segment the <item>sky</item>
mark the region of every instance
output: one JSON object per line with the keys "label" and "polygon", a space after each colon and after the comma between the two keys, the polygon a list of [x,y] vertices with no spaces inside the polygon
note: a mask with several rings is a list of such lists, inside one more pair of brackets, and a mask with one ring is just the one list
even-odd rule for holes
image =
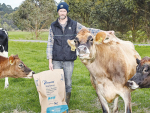
{"label": "sky", "polygon": [[[19,7],[19,4],[20,6],[22,2],[26,0],[0,0],[1,5],[3,3],[5,3],[7,5],[11,5],[11,6],[14,10],[15,7]],[[59,0],[54,0],[58,3],[61,1]]]}

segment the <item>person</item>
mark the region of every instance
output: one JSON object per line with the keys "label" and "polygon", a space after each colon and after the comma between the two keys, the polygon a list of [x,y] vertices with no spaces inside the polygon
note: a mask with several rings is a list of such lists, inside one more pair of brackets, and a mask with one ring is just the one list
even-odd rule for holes
{"label": "person", "polygon": [[[63,69],[64,73],[65,82],[66,94],[66,102],[69,106],[69,103],[71,95],[71,91],[72,87],[71,88],[72,82],[71,78],[72,76],[74,65],[74,59],[75,61],[77,57],[75,51],[71,51],[70,47],[67,42],[68,39],[74,39],[79,31],[83,28],[86,28],[86,27],[75,21],[71,19],[67,16],[67,14],[69,11],[69,7],[67,3],[65,2],[60,2],[57,7],[57,11],[59,16],[56,21],[52,23],[49,30],[49,34],[48,38],[47,47],[46,54],[47,52],[47,58],[49,61],[49,68],[50,70],[57,69]],[[103,30],[91,28],[87,28],[93,35],[94,35]],[[111,32],[113,31],[109,31],[107,32]]]}

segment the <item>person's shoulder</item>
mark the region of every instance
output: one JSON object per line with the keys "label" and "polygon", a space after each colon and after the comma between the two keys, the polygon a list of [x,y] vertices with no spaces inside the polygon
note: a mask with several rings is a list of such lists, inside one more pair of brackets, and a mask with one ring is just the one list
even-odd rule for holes
{"label": "person's shoulder", "polygon": [[73,22],[77,23],[77,21],[73,20]]}
{"label": "person's shoulder", "polygon": [[68,21],[71,21],[76,23],[78,22],[74,20],[69,17],[68,16]]}
{"label": "person's shoulder", "polygon": [[50,24],[53,25],[57,24],[57,20],[53,22]]}
{"label": "person's shoulder", "polygon": [[77,23],[77,21],[71,19],[72,21]]}
{"label": "person's shoulder", "polygon": [[73,20],[72,21],[73,23],[77,25],[77,21]]}
{"label": "person's shoulder", "polygon": [[50,24],[52,25],[56,24],[56,21],[55,21]]}

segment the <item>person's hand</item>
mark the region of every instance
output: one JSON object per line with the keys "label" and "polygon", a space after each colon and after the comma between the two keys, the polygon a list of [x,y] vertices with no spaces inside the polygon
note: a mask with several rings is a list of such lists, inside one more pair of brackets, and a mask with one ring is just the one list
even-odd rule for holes
{"label": "person's hand", "polygon": [[53,60],[49,59],[49,69],[53,71],[53,66],[52,61]]}
{"label": "person's hand", "polygon": [[53,64],[51,63],[49,63],[49,69],[52,70],[53,70]]}

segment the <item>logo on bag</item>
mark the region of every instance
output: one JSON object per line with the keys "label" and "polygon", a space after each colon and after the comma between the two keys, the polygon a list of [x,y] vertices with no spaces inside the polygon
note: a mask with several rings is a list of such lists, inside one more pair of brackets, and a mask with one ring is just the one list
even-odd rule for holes
{"label": "logo on bag", "polygon": [[38,80],[35,80],[35,85],[38,86]]}
{"label": "logo on bag", "polygon": [[54,105],[58,105],[58,102],[54,102]]}
{"label": "logo on bag", "polygon": [[52,83],[54,83],[54,81],[48,82],[45,80],[43,80],[44,85]]}
{"label": "logo on bag", "polygon": [[48,97],[48,100],[53,100],[57,97],[55,96],[51,96],[53,97]]}
{"label": "logo on bag", "polygon": [[61,75],[61,79],[59,80],[64,81],[64,77],[62,73]]}

